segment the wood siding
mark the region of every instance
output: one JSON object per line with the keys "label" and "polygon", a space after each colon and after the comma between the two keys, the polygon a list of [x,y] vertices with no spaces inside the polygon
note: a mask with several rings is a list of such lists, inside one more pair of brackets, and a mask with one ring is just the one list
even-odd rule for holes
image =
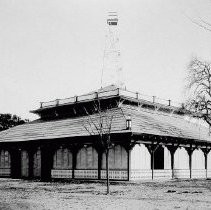
{"label": "wood siding", "polygon": [[21,177],[29,177],[29,159],[28,152],[24,150],[22,151],[21,152]]}
{"label": "wood siding", "polygon": [[[121,145],[116,145],[116,146],[110,149],[109,152],[109,169],[113,169],[118,170],[123,169],[127,170],[128,155],[124,147],[120,146]],[[105,152],[102,157],[102,169],[106,169],[106,157]]]}
{"label": "wood siding", "polygon": [[60,148],[58,149],[57,149],[54,155],[53,160],[53,169],[72,169],[72,155],[71,151],[67,148]]}
{"label": "wood siding", "polygon": [[41,151],[39,147],[38,149],[33,156],[33,177],[41,177]]}
{"label": "wood siding", "polygon": [[135,145],[131,152],[131,168],[132,170],[143,169],[151,169],[151,158],[150,154],[148,150],[144,145],[145,144],[141,144],[139,145]]}
{"label": "wood siding", "polygon": [[187,151],[183,148],[178,148],[175,153],[174,162],[175,160],[174,167],[176,169],[180,169],[178,170],[185,169],[189,169],[189,157]]}
{"label": "wood siding", "polygon": [[89,147],[84,147],[79,150],[77,154],[76,165],[76,169],[98,169],[98,154],[96,150],[96,149],[91,146],[87,146]]}

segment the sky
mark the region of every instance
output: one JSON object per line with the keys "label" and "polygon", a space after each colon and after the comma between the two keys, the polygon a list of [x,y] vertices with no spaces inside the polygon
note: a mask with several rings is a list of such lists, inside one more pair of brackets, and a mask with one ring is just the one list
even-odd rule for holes
{"label": "sky", "polygon": [[0,0],[0,96],[1,100],[0,107],[0,113],[7,113],[18,114],[21,118],[36,119],[35,115],[28,112],[39,107],[39,102],[69,97],[82,94],[100,88],[101,75],[106,29],[106,20],[108,11],[117,11],[119,18],[119,42],[121,54],[121,64],[125,77],[125,83],[128,90],[137,91],[141,93],[179,102],[184,102],[184,89],[187,66],[191,59],[196,56],[201,59],[211,61],[211,32],[205,30],[192,23],[189,18],[198,21],[200,17],[211,23],[211,0],[205,0],[100,0],[6,0]]}

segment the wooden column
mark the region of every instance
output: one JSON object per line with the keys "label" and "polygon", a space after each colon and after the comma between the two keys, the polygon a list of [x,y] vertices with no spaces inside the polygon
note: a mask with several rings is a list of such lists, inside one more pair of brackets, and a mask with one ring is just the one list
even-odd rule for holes
{"label": "wooden column", "polygon": [[130,141],[132,140],[128,140],[128,142],[122,145],[125,149],[127,153],[127,173],[128,177],[127,180],[130,181],[131,177],[131,151],[135,145],[136,143],[136,141],[134,140]]}
{"label": "wooden column", "polygon": [[168,145],[166,146],[170,153],[171,157],[171,164],[172,176],[172,180],[174,177],[174,157],[175,153],[179,146],[179,144],[176,145],[172,144],[173,145]]}
{"label": "wooden column", "polygon": [[128,176],[128,181],[130,181],[131,177],[131,149],[133,148],[126,150],[127,152],[127,162]]}
{"label": "wooden column", "polygon": [[160,146],[159,143],[153,143],[152,141],[152,144],[146,145],[145,145],[147,148],[151,156],[151,163],[152,177],[152,181],[154,178],[154,154],[158,147]]}
{"label": "wooden column", "polygon": [[193,147],[191,144],[190,147],[186,148],[185,148],[189,156],[189,164],[190,176],[190,180],[192,177],[192,155],[193,151],[197,148],[193,148]]}
{"label": "wooden column", "polygon": [[201,148],[202,152],[203,151],[205,159],[205,164],[206,176],[206,180],[208,176],[207,173],[208,173],[207,170],[208,170],[207,163],[207,157],[211,149],[211,148],[206,148],[208,147],[204,148]]}

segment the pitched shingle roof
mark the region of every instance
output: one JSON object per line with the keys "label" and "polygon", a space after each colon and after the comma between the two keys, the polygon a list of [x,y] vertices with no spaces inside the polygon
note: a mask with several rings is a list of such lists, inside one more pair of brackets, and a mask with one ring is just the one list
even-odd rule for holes
{"label": "pitched shingle roof", "polygon": [[[52,139],[69,137],[82,136],[87,136],[91,134],[85,129],[84,124],[89,128],[88,119],[89,119],[86,115],[85,117],[81,117],[66,119],[47,121],[38,120],[33,122],[17,126],[4,131],[0,132],[0,142],[17,141],[41,140],[42,139]],[[112,122],[112,131],[113,133],[117,132],[121,132],[125,131],[125,120],[122,111],[119,109],[113,109],[108,112],[108,116],[115,116]],[[100,119],[96,114],[91,117],[95,122]],[[97,132],[93,125],[92,128],[96,134]]]}
{"label": "pitched shingle roof", "polygon": [[[184,117],[173,114],[172,115],[136,107],[122,105],[121,108],[117,108],[110,110],[108,116],[115,116],[112,123],[112,133],[116,133],[129,132],[126,129],[126,123],[125,116],[130,115],[132,120],[132,127],[131,131],[135,133],[144,134],[148,134],[164,136],[176,137],[186,139],[191,139],[200,140],[211,141],[209,134],[209,129],[201,125],[187,121]],[[49,121],[44,121],[40,120],[14,127],[10,129],[0,132],[0,142],[9,142],[26,141],[48,139],[53,139],[69,137],[82,136],[87,136],[91,134],[87,131],[84,126],[84,122],[86,123],[88,118],[86,115],[85,117],[81,117]],[[92,115],[92,119],[99,120],[99,117],[96,115]]]}
{"label": "pitched shingle roof", "polygon": [[149,110],[141,108],[134,107],[128,106],[123,106],[122,108],[124,113],[131,116],[132,120],[132,131],[138,133],[152,134],[155,135],[166,136],[177,137],[187,139],[203,140],[207,141],[211,141],[211,137],[209,134],[209,128],[199,124],[197,120],[196,119],[196,123],[186,120],[187,116],[181,116],[174,114],[169,114],[161,112],[157,112],[153,110]]}

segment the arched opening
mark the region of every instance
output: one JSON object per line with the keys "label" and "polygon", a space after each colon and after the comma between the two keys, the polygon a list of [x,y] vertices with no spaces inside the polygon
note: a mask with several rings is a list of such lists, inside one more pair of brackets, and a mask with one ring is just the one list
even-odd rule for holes
{"label": "arched opening", "polygon": [[34,152],[33,159],[33,176],[36,177],[41,177],[41,151],[39,147],[35,153]]}
{"label": "arched opening", "polygon": [[[127,153],[124,147],[120,145],[117,145],[115,146],[109,150],[109,155],[108,159],[109,163],[109,169],[115,169],[120,170],[118,169],[123,169],[127,170],[128,158]],[[106,157],[105,153],[103,153],[102,162],[102,169],[106,169]]]}
{"label": "arched opening", "polygon": [[197,149],[193,151],[192,156],[192,169],[204,169],[205,171],[205,157],[203,151],[201,149]]}
{"label": "arched opening", "polygon": [[77,169],[98,169],[98,154],[96,150],[96,149],[91,146],[87,146],[89,147],[84,147],[79,150],[77,154],[76,170]]}
{"label": "arched opening", "polygon": [[59,148],[59,150],[58,148],[54,154],[53,161],[53,169],[72,169],[72,154],[70,150],[71,149],[65,148]]}
{"label": "arched opening", "polygon": [[26,150],[22,150],[24,151],[21,151],[21,177],[29,177],[29,156],[27,151]]}
{"label": "arched opening", "polygon": [[175,160],[174,167],[176,169],[189,169],[189,157],[187,151],[186,152],[185,148],[178,148],[175,153],[174,160]]}
{"label": "arched opening", "polygon": [[1,150],[0,153],[0,176],[6,177],[10,176],[11,172],[11,158],[10,153],[6,150]]}
{"label": "arched opening", "polygon": [[164,169],[164,148],[161,146],[159,146],[156,150],[154,154],[154,169]]}
{"label": "arched opening", "polygon": [[131,169],[134,170],[147,169],[151,169],[150,160],[151,162],[151,157],[149,152],[145,145],[142,144],[138,145],[138,144],[134,146],[131,152]]}
{"label": "arched opening", "polygon": [[98,154],[95,148],[91,146],[85,146],[78,151],[76,158],[76,169],[74,172],[75,179],[76,178],[80,178],[97,179],[98,177]]}
{"label": "arched opening", "polygon": [[[114,147],[109,150],[108,162],[109,164],[109,178],[113,179],[122,180],[127,180],[128,178],[128,154],[126,150],[123,146],[119,145],[115,145]],[[102,163],[101,178],[104,179],[106,178],[106,155],[107,154],[103,153],[102,158]]]}
{"label": "arched opening", "polygon": [[53,168],[51,171],[51,177],[54,178],[72,178],[72,173],[73,157],[72,153],[69,148],[65,148],[61,147],[60,148],[56,150],[53,156]]}

